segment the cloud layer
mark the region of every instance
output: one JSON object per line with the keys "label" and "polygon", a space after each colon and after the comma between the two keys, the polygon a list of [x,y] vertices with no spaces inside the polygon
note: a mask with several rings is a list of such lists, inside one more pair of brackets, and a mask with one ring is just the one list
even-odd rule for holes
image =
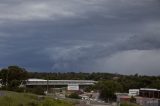
{"label": "cloud layer", "polygon": [[77,72],[81,71],[86,72],[107,72],[127,74],[132,74],[136,73],[152,75],[159,75],[160,63],[160,52],[159,54],[160,46],[160,4],[159,0],[87,0],[72,0],[68,1],[64,0],[40,0],[36,1],[30,0],[24,1],[26,0],[0,0],[0,67],[4,67],[15,64],[26,68],[31,71],[50,71],[54,72],[58,71],[62,72],[69,71],[73,71]]}

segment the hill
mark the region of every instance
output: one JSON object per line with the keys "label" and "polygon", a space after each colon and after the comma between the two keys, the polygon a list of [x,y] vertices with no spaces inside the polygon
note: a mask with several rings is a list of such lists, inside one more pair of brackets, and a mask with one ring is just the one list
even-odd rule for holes
{"label": "hill", "polygon": [[72,106],[74,105],[65,101],[57,100],[47,97],[40,97],[36,95],[32,94],[24,93],[19,93],[7,91],[0,91],[0,106]]}

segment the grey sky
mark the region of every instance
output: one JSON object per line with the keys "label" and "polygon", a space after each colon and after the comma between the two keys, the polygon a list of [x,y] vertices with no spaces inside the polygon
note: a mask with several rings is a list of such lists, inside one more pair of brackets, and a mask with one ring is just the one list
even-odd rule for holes
{"label": "grey sky", "polygon": [[160,0],[66,0],[1,0],[0,1],[0,68],[10,65],[19,65],[31,71],[46,71],[57,72],[57,71],[64,72],[69,71],[80,72],[78,71],[87,72],[105,72],[129,74],[139,73],[141,74],[156,75],[160,75],[160,4]]}

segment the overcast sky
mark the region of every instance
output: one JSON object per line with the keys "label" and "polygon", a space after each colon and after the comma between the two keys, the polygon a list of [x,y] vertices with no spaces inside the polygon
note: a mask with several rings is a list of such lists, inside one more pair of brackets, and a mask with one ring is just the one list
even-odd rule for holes
{"label": "overcast sky", "polygon": [[135,74],[135,73],[151,75],[160,75],[160,0],[0,0],[0,68],[6,67],[10,65],[18,65],[25,68],[30,71],[63,72],[69,71],[78,72],[105,72],[127,74]]}

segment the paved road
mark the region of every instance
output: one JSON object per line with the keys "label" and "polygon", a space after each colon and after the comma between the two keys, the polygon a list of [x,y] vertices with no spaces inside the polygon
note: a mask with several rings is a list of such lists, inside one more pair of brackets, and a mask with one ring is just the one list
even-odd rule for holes
{"label": "paved road", "polygon": [[65,100],[74,102],[75,103],[80,103],[75,106],[113,106],[111,104],[103,103],[95,102],[91,101],[93,102],[90,101],[90,103],[87,99],[87,101],[75,99],[67,98],[61,98],[61,100]]}
{"label": "paved road", "polygon": [[98,103],[94,104],[93,103],[91,104],[86,104],[86,102],[82,101],[81,100],[80,104],[75,105],[78,106],[113,106],[110,104],[96,104]]}

